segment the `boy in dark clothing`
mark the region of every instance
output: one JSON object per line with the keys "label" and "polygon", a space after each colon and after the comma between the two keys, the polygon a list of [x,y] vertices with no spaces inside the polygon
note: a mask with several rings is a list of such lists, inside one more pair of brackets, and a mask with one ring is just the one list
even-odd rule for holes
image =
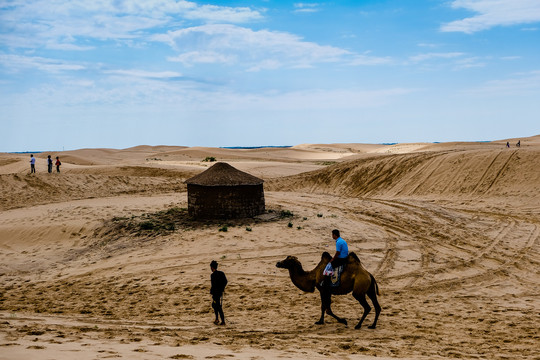
{"label": "boy in dark clothing", "polygon": [[51,155],[48,155],[47,161],[48,167],[48,173],[52,173],[53,163],[52,158],[51,160]]}
{"label": "boy in dark clothing", "polygon": [[[223,293],[227,284],[227,279],[225,275],[222,271],[217,271],[218,264],[216,261],[212,261],[210,265],[212,273],[211,276],[211,287],[210,292],[212,296],[212,307],[215,313],[215,324],[225,325],[224,315],[222,307],[222,299]],[[221,323],[219,323],[218,314],[221,319]]]}

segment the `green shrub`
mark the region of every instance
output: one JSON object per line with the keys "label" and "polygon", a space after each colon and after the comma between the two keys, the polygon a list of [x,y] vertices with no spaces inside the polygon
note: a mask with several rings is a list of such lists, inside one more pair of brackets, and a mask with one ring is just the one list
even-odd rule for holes
{"label": "green shrub", "polygon": [[294,214],[289,210],[282,210],[280,213],[280,215],[282,218],[285,217],[292,217]]}

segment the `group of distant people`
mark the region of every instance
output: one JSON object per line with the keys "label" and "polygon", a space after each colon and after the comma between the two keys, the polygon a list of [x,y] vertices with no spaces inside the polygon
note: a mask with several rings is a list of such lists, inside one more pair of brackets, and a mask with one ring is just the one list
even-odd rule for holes
{"label": "group of distant people", "polygon": [[[30,167],[31,173],[36,173],[36,165],[35,167],[36,162],[36,158],[31,153],[30,158]],[[53,171],[53,161],[50,154],[47,158],[47,163],[48,173],[52,173]],[[58,156],[57,156],[54,164],[56,168],[57,173],[60,173],[60,169],[61,163]]]}
{"label": "group of distant people", "polygon": [[[518,147],[519,149],[520,145],[520,140],[518,140],[517,144],[516,142],[516,147]],[[507,149],[508,148],[510,148],[510,144],[508,141],[506,144]]]}

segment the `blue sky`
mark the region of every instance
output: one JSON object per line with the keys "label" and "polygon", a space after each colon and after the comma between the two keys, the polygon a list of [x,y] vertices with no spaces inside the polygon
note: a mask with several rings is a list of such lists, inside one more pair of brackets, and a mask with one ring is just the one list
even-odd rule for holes
{"label": "blue sky", "polygon": [[307,2],[262,1],[102,0],[0,0],[0,151],[61,150],[95,147],[124,148],[137,145],[233,146],[292,145],[304,143],[364,143],[492,140],[540,134],[540,0],[311,1]]}

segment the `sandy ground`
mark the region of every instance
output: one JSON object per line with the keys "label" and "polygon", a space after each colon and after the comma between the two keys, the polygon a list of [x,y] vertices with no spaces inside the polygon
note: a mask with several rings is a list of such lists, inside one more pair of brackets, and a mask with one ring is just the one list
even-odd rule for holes
{"label": "sandy ground", "polygon": [[[63,162],[61,174],[45,172],[46,153],[38,154],[38,174],[29,175],[28,154],[0,154],[0,359],[271,359],[320,359],[336,356],[345,359],[449,359],[540,359],[540,136],[520,140],[522,147],[505,148],[506,140],[489,143],[405,144],[387,145],[351,144],[305,144],[286,149],[227,149],[142,146],[126,150],[86,149],[56,154]],[[336,227],[380,285],[382,313],[376,330],[367,329],[374,316],[370,313],[362,330],[353,329],[363,310],[351,295],[333,297],[333,311],[349,321],[348,327],[328,317],[322,326],[314,325],[320,314],[320,301],[317,293],[304,293],[292,284],[286,271],[274,265],[288,255],[296,255],[308,271],[318,263],[322,252],[335,250],[330,231]],[[223,221],[196,221],[186,216],[187,194],[183,181],[213,165],[203,161],[209,155],[264,179],[267,213],[261,218]],[[230,281],[223,301],[227,326],[214,326],[210,302],[210,260],[217,260]],[[139,226],[143,222],[159,223],[173,220],[175,228],[146,230]]]}

